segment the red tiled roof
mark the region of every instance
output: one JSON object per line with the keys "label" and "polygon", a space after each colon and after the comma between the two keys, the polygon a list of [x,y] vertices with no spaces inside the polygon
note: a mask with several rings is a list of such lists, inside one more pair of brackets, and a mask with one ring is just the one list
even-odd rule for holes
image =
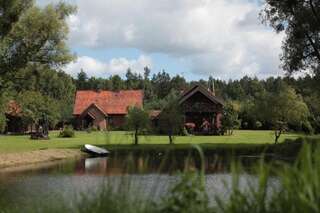
{"label": "red tiled roof", "polygon": [[143,90],[121,90],[117,92],[109,91],[95,91],[89,90],[87,91],[77,91],[75,101],[73,113],[75,115],[79,115],[91,105],[94,104],[106,114],[127,114],[127,108],[130,106],[135,106],[142,107],[143,103]]}

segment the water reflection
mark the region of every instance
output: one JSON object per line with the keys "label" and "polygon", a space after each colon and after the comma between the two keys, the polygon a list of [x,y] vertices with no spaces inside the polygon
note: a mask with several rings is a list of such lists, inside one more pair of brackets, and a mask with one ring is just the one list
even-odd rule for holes
{"label": "water reflection", "polygon": [[[104,183],[108,183],[114,186],[118,186],[124,178],[128,178],[134,187],[141,189],[143,194],[147,196],[152,195],[152,199],[158,199],[166,193],[172,184],[176,183],[177,179],[176,172],[180,170],[200,168],[200,162],[199,158],[195,156],[191,157],[187,155],[172,155],[136,155],[90,158],[83,158],[40,165],[12,171],[6,171],[0,170],[0,199],[10,202],[14,201],[13,205],[21,206],[38,200],[42,202],[50,202],[50,199],[56,199],[57,196],[69,200],[77,200],[76,195],[88,192],[95,195]],[[225,188],[223,183],[229,184],[232,180],[229,169],[230,165],[230,159],[220,158],[215,155],[206,155],[204,165],[206,172],[206,189],[212,199],[215,195],[228,194],[228,189]],[[239,181],[244,185],[248,181],[257,180],[255,175],[242,174]]]}
{"label": "water reflection", "polygon": [[[127,156],[109,157],[83,158],[75,161],[74,166],[74,174],[79,175],[102,175],[107,176],[129,174],[151,174],[155,173],[162,174],[173,174],[179,171],[200,169],[201,165],[199,160],[195,158],[190,158],[183,156],[167,157],[163,157],[155,156],[157,157],[143,156]],[[228,170],[229,166],[226,162],[220,160],[215,156],[206,156],[204,163],[205,170],[207,174],[219,173],[224,172]]]}
{"label": "water reflection", "polygon": [[[206,155],[203,162],[201,164],[199,156],[193,155],[176,155],[170,153],[166,155],[162,154],[150,155],[141,154],[137,155],[123,155],[107,157],[85,158],[70,160],[66,160],[55,162],[25,166],[0,170],[0,180],[10,179],[10,177],[37,175],[76,175],[113,176],[128,174],[167,174],[172,175],[180,171],[200,169],[203,163],[206,175],[207,174],[228,173],[230,169],[230,165],[232,160],[231,158],[223,157],[216,155]],[[239,158],[244,166],[245,167],[249,168],[261,158],[245,158]]]}

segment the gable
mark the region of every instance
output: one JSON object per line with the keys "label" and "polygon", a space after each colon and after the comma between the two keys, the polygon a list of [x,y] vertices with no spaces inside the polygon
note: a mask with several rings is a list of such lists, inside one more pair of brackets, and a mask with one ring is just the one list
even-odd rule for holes
{"label": "gable", "polygon": [[94,104],[92,104],[85,110],[84,110],[80,116],[82,117],[86,117],[84,116],[89,115],[91,118],[96,119],[99,117],[105,117],[106,115],[99,107]]}
{"label": "gable", "polygon": [[193,101],[198,102],[196,101],[205,102],[209,102],[216,105],[220,105],[222,106],[224,105],[222,101],[222,100],[219,99],[210,92],[200,85],[196,85],[189,90],[183,93],[180,99],[179,103],[182,104],[187,101]]}

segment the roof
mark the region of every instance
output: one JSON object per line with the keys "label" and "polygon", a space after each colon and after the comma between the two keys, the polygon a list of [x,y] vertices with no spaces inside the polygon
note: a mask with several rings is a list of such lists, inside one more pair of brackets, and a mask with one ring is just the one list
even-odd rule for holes
{"label": "roof", "polygon": [[82,114],[85,110],[93,104],[101,111],[105,114],[127,114],[128,107],[133,106],[142,107],[143,101],[143,90],[121,90],[116,92],[103,90],[101,91],[86,90],[82,90],[76,92],[73,114],[78,115]]}
{"label": "roof", "polygon": [[181,104],[182,103],[190,97],[197,92],[200,92],[208,98],[213,102],[219,104],[224,105],[224,102],[219,98],[215,96],[212,92],[208,91],[205,87],[200,84],[196,84],[191,88],[182,93],[179,103]]}

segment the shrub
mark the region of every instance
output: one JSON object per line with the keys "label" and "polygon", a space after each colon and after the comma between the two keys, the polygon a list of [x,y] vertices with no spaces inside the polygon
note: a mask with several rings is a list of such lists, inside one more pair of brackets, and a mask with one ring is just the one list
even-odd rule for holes
{"label": "shrub", "polygon": [[59,137],[66,138],[70,138],[75,136],[75,134],[73,128],[70,126],[65,127],[59,134]]}
{"label": "shrub", "polygon": [[262,123],[260,121],[256,121],[255,124],[255,129],[260,129],[262,127]]}
{"label": "shrub", "polygon": [[307,134],[313,134],[314,131],[310,123],[311,122],[306,121],[308,122],[304,122],[302,125],[302,131]]}
{"label": "shrub", "polygon": [[90,126],[86,129],[87,133],[89,133],[99,131],[99,128],[95,126]]}
{"label": "shrub", "polygon": [[183,136],[190,136],[190,133],[188,131],[186,127],[184,127],[182,133]]}

